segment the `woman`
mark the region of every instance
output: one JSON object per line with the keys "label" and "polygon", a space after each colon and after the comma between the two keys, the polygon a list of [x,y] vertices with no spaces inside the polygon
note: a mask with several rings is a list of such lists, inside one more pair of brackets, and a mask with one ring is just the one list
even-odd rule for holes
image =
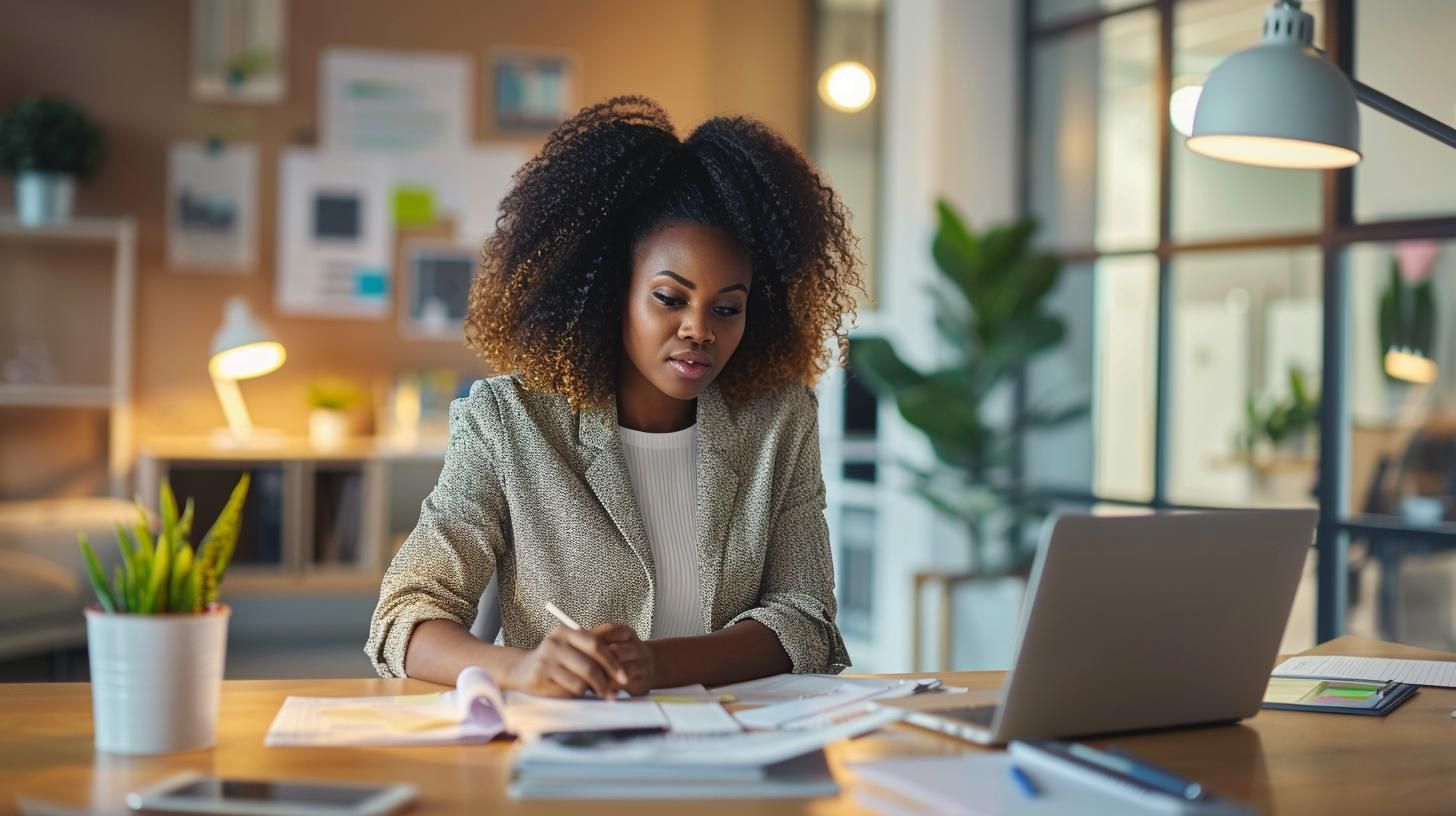
{"label": "woman", "polygon": [[[717,685],[783,672],[838,672],[850,663],[837,627],[812,383],[827,365],[827,339],[838,336],[859,284],[854,237],[842,205],[801,154],[759,122],[715,117],[680,141],[664,111],[647,98],[621,97],[584,110],[554,132],[541,152],[517,173],[473,286],[466,331],[469,342],[502,376],[478,382],[451,409],[451,437],[440,481],[423,505],[421,519],[385,575],[366,650],[380,673],[451,684],[466,665],[483,666],[506,688],[553,696],[605,695],[698,683]],[[501,646],[482,642],[467,631],[491,575],[499,575],[503,625]],[[574,631],[547,612],[551,601],[583,627]]]}

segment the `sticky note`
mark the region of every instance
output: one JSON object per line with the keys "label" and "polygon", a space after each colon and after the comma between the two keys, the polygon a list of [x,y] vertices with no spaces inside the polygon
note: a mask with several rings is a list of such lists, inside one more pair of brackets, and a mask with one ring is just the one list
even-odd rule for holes
{"label": "sticky note", "polygon": [[420,186],[402,186],[394,189],[393,196],[393,210],[395,225],[403,227],[411,227],[433,224],[437,219],[434,189]]}

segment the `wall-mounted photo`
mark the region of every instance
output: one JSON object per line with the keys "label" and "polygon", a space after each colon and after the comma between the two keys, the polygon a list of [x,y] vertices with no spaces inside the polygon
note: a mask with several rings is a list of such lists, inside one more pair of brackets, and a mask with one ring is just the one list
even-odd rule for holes
{"label": "wall-mounted photo", "polygon": [[410,244],[404,282],[404,310],[401,316],[401,333],[414,339],[460,342],[463,336],[470,284],[479,259],[480,247],[461,243],[422,241]]}
{"label": "wall-mounted photo", "polygon": [[195,99],[212,102],[275,103],[283,100],[286,92],[285,24],[287,13],[286,0],[193,0],[192,11],[191,88]]}
{"label": "wall-mounted photo", "polygon": [[168,266],[176,270],[194,271],[249,272],[256,263],[257,145],[190,142],[173,143],[170,151],[167,196],[168,227],[167,240]]}
{"label": "wall-mounted photo", "polygon": [[489,61],[488,81],[493,93],[493,121],[495,130],[509,132],[550,131],[576,110],[579,81],[576,56],[568,52],[523,50],[492,51]]}

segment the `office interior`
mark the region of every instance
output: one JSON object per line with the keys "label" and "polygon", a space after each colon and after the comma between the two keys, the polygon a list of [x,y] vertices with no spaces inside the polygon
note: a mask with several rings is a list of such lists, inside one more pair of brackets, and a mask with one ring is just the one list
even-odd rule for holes
{"label": "office interior", "polygon": [[[448,402],[490,372],[465,345],[459,322],[463,288],[484,235],[509,171],[537,149],[561,114],[624,92],[658,99],[683,131],[718,113],[760,117],[812,157],[854,215],[869,292],[850,335],[890,339],[906,358],[930,367],[949,353],[933,321],[940,277],[930,250],[941,199],[979,231],[1035,216],[1034,247],[1060,258],[1062,274],[1046,308],[1065,322],[1065,337],[986,399],[984,417],[1012,441],[1003,511],[978,526],[940,512],[912,491],[914,469],[936,465],[927,438],[848,369],[831,370],[818,386],[824,476],[842,627],[857,672],[1006,669],[1027,575],[1003,555],[1033,546],[1047,511],[1118,513],[1220,507],[1318,507],[1322,522],[1280,651],[1288,654],[1348,632],[1437,649],[1456,650],[1456,193],[1456,153],[1362,107],[1362,163],[1347,171],[1273,170],[1215,162],[1184,149],[1197,88],[1222,58],[1256,43],[1267,0],[558,0],[546,2],[280,2],[273,85],[207,76],[204,14],[237,3],[16,0],[0,33],[0,111],[36,94],[68,98],[99,127],[105,147],[98,171],[76,187],[74,218],[37,229],[16,220],[17,184],[0,182],[0,407],[0,680],[86,680],[84,608],[91,597],[76,533],[110,551],[114,522],[133,519],[132,496],[154,497],[163,477],[210,518],[242,470],[255,474],[241,542],[223,597],[232,607],[227,678],[368,677],[362,646],[384,566],[411,528],[442,463]],[[492,168],[419,197],[396,184],[381,245],[384,293],[336,292],[287,266],[318,261],[293,245],[291,155],[327,160],[342,114],[327,109],[329,59],[350,53],[403,61],[438,58],[463,67],[465,145]],[[1447,33],[1456,30],[1456,7],[1444,0],[1304,0],[1324,47],[1347,72],[1442,119],[1452,116]],[[177,201],[180,163],[217,161],[247,153],[247,229],[222,262],[194,242],[209,216]],[[215,384],[209,354],[231,308],[243,310],[287,350],[284,365],[264,376]],[[822,79],[844,61],[873,77],[873,98],[858,108],[831,100]],[[1418,377],[1390,364],[1390,324],[1421,315]],[[511,81],[546,83],[544,108],[510,94]],[[236,444],[235,397],[251,416],[252,443]],[[1081,406],[1047,428],[1029,419],[1046,406]],[[359,160],[386,173],[402,161],[386,148]],[[331,229],[353,230],[358,216],[344,204]],[[487,598],[477,634],[492,636]],[[332,219],[315,209],[316,240]]]}

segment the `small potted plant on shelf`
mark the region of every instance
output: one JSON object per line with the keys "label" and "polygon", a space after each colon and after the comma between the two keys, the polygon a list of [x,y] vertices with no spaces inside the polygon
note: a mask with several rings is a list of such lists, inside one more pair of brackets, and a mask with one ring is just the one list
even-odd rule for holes
{"label": "small potted plant on shelf", "polygon": [[84,533],[80,543],[98,604],[86,610],[96,749],[123,754],[156,754],[204,749],[214,745],[230,609],[217,599],[237,542],[250,476],[243,474],[221,512],[195,550],[189,542],[194,520],[194,504],[190,498],[180,513],[170,486],[163,482],[160,498],[161,527],[154,539],[146,510],[139,505],[140,519],[130,531],[118,524],[117,537],[122,559],[109,582]]}
{"label": "small potted plant on shelf", "polygon": [[21,223],[32,226],[68,220],[71,216],[75,181],[89,177],[99,165],[102,151],[102,138],[99,129],[78,107],[66,100],[52,97],[33,97],[19,101],[0,116],[0,170],[16,179],[17,217]]}
{"label": "small potted plant on shelf", "polygon": [[310,444],[315,448],[323,450],[337,449],[342,446],[349,434],[349,420],[347,411],[362,399],[362,390],[350,381],[339,378],[324,378],[312,383],[308,390]]}

